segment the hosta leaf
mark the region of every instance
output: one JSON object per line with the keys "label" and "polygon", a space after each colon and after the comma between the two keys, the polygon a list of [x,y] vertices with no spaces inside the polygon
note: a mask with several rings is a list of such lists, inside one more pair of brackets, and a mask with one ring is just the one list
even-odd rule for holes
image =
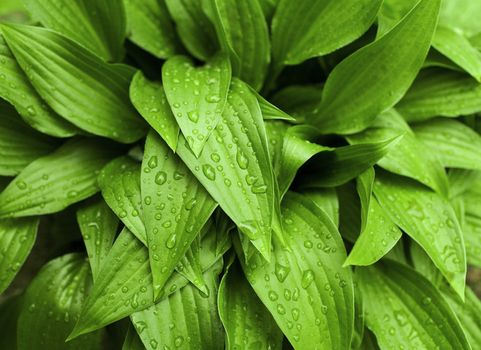
{"label": "hosta leaf", "polygon": [[221,46],[225,51],[230,53],[233,67],[233,74],[252,86],[255,90],[259,90],[262,86],[267,73],[268,65],[270,61],[270,45],[268,29],[260,4],[257,0],[245,0],[240,2],[235,0],[209,0],[212,4],[214,11],[214,21],[219,41]]}
{"label": "hosta leaf", "polygon": [[466,252],[467,260],[469,264],[481,268],[481,218],[473,215],[468,214],[465,218],[465,224],[463,227],[464,239],[466,248]]}
{"label": "hosta leaf", "polygon": [[464,295],[466,263],[462,232],[454,211],[449,202],[444,198],[421,185],[406,178],[379,172],[376,176],[374,191],[377,200],[390,219],[420,245],[426,252],[454,289],[460,295]]}
{"label": "hosta leaf", "polygon": [[117,232],[118,223],[118,219],[107,205],[102,198],[96,198],[84,204],[77,212],[77,218],[86,248],[88,254],[90,266],[94,280],[97,278],[103,263],[111,248]]}
{"label": "hosta leaf", "polygon": [[257,246],[265,255],[269,256],[270,248],[271,224],[273,220],[273,212],[276,196],[272,167],[268,151],[266,134],[264,124],[259,106],[255,97],[242,82],[235,80],[232,84],[227,103],[218,126],[206,143],[202,152],[197,159],[191,151],[184,140],[180,140],[177,151],[179,155],[193,173],[223,210],[251,240],[263,239]]}
{"label": "hosta leaf", "polygon": [[[274,249],[270,262],[265,261],[258,253],[247,262],[242,261],[242,265],[247,278],[258,296],[271,313],[283,332],[296,349],[349,349],[353,330],[354,315],[353,284],[350,270],[342,267],[346,254],[340,235],[334,225],[324,212],[310,200],[294,193],[287,193],[283,203],[284,231],[290,250],[284,249],[278,240],[277,236],[273,236]],[[242,257],[237,248],[238,256]]]}
{"label": "hosta leaf", "polygon": [[326,213],[331,220],[337,228],[339,225],[339,203],[337,195],[336,190],[332,188],[316,188],[314,189],[310,189],[302,192],[302,194],[310,199]]}
{"label": "hosta leaf", "polygon": [[[208,292],[207,287],[204,280],[202,272],[202,268],[200,258],[200,238],[198,235],[193,241],[190,246],[187,250],[184,255],[175,268],[177,272],[186,278],[191,283],[207,296]],[[155,287],[155,281],[154,284]]]}
{"label": "hosta leaf", "polygon": [[481,136],[470,128],[464,124],[455,120],[443,119],[440,118],[413,125],[413,130],[419,139],[430,148],[431,152],[435,152],[442,163],[446,167],[470,169],[481,170]]}
{"label": "hosta leaf", "polygon": [[378,343],[382,349],[398,349],[402,347],[408,349],[428,349],[436,347],[458,349],[471,349],[469,345],[460,324],[455,315],[438,290],[426,279],[418,273],[398,263],[387,260],[381,264],[356,270],[365,305],[367,326],[375,333]]}
{"label": "hosta leaf", "polygon": [[472,35],[481,32],[481,25],[478,19],[477,15],[481,10],[481,5],[478,1],[468,0],[447,0],[442,3],[440,18],[440,23],[457,29],[468,35]]}
{"label": "hosta leaf", "polygon": [[411,10],[415,7],[419,0],[406,0],[402,1],[394,0],[384,0],[378,14],[378,21],[377,36],[378,38],[382,36],[388,32]]}
{"label": "hosta leaf", "polygon": [[205,61],[217,51],[218,46],[215,29],[213,25],[203,10],[202,5],[202,1],[194,0],[165,0],[168,9],[176,24],[177,32],[184,45],[191,54],[197,58]]}
{"label": "hosta leaf", "polygon": [[98,178],[98,182],[102,195],[106,202],[112,210],[122,221],[129,230],[141,241],[147,245],[147,238],[144,223],[142,219],[142,202],[140,181],[141,171],[140,163],[127,156],[123,156],[110,161],[102,170]]}
{"label": "hosta leaf", "polygon": [[101,333],[97,332],[83,336],[70,342],[64,342],[79,315],[81,307],[92,284],[92,279],[87,261],[81,254],[69,254],[48,262],[30,284],[24,297],[23,305],[18,322],[18,350],[24,350],[37,348],[54,350],[75,349],[101,349]]}
{"label": "hosta leaf", "polygon": [[352,144],[363,144],[367,142],[379,142],[396,136],[402,133],[403,137],[396,144],[392,146],[384,157],[377,162],[379,166],[391,172],[412,178],[428,186],[442,194],[446,194],[448,185],[446,175],[442,165],[436,157],[415,135],[399,114],[392,109],[378,116],[372,127],[359,134],[351,135],[347,137],[348,141]]}
{"label": "hosta leaf", "polygon": [[188,349],[224,349],[223,331],[217,310],[218,275],[223,264],[217,264],[204,274],[209,292],[207,296],[198,291],[193,285],[188,285],[177,291],[161,301],[147,309],[132,314],[131,319],[145,347],[150,350],[160,349],[173,349],[177,348]]}
{"label": "hosta leaf", "polygon": [[92,139],[75,139],[68,142],[51,154],[33,161],[0,193],[0,217],[15,217],[37,215],[57,212],[76,202],[83,200],[98,191],[96,178],[98,173],[102,168],[116,153],[109,144],[102,140]]}
{"label": "hosta leaf", "polygon": [[360,198],[356,190],[356,185],[352,182],[348,182],[343,185],[336,188],[335,190],[338,198],[339,218],[339,231],[345,240],[354,243],[358,237],[361,230],[362,223],[361,216],[362,216]]}
{"label": "hosta leaf", "polygon": [[54,140],[33,130],[26,124],[22,120],[13,107],[6,103],[0,100],[0,175],[7,176],[12,176],[17,174],[30,163],[34,160],[51,152],[55,146]]}
{"label": "hosta leaf", "polygon": [[287,0],[280,0],[272,20],[272,49],[274,58],[277,64],[298,64],[312,57],[325,55],[346,45],[361,36],[372,24],[381,5],[382,1],[378,0],[338,0],[316,1],[303,0],[294,2]]}
{"label": "hosta leaf", "polygon": [[255,90],[251,88],[251,90],[256,96],[259,103],[264,120],[282,120],[294,122],[297,120],[292,117],[274,105],[268,101],[263,97]]}
{"label": "hosta leaf", "polygon": [[133,325],[130,325],[127,331],[127,335],[126,335],[124,343],[122,347],[122,350],[145,350],[145,348]]}
{"label": "hosta leaf", "polygon": [[452,29],[442,26],[438,26],[433,40],[433,47],[462,68],[478,81],[481,81],[481,54],[469,41],[464,35]]}
{"label": "hosta leaf", "polygon": [[356,189],[359,196],[361,207],[361,231],[364,231],[367,223],[370,209],[370,204],[372,196],[372,191],[374,182],[375,174],[374,168],[370,167],[356,178]]}
{"label": "hosta leaf", "polygon": [[237,263],[234,263],[223,276],[219,291],[219,313],[226,332],[226,349],[232,350],[244,348],[249,349],[267,349],[278,350],[282,349],[282,344],[283,334],[275,322],[272,316],[263,304],[245,278],[242,271]]}
{"label": "hosta leaf", "polygon": [[135,74],[130,86],[130,99],[138,111],[142,116],[150,125],[161,136],[171,149],[175,151],[177,144],[179,132],[179,127],[169,105],[163,88],[161,83],[149,81],[140,71]]}
{"label": "hosta leaf", "polygon": [[4,39],[0,33],[0,73],[0,96],[13,105],[25,121],[30,125],[37,130],[50,135],[60,137],[66,137],[74,135],[79,130],[73,125],[59,116],[52,110],[48,107],[33,87],[25,74],[20,67]]}
{"label": "hosta leaf", "polygon": [[322,87],[315,85],[291,85],[280,91],[273,96],[272,102],[294,117],[299,121],[304,121],[306,115],[310,114],[318,105],[322,97]]}
{"label": "hosta leaf", "polygon": [[54,30],[76,41],[102,58],[108,61],[120,61],[123,57],[123,44],[125,37],[125,17],[124,8],[121,0],[109,1],[101,1],[75,0],[71,1],[57,0],[23,0],[25,6],[30,13],[32,18],[46,27]]}
{"label": "hosta leaf", "polygon": [[145,225],[149,250],[150,263],[154,281],[154,298],[158,299],[164,285],[176,266],[211,215],[217,205],[207,192],[177,155],[173,153],[163,140],[155,132],[150,132],[147,138],[142,166],[141,179],[141,191],[143,202],[143,218]]}
{"label": "hosta leaf", "polygon": [[9,47],[13,52],[18,62],[29,78],[32,84],[42,97],[53,110],[78,127],[94,134],[111,138],[117,141],[127,143],[136,141],[145,134],[145,125],[128,100],[128,88],[135,70],[125,65],[114,65],[106,63],[83,47],[59,34],[49,30],[37,27],[19,25],[3,24],[1,28]]}
{"label": "hosta leaf", "polygon": [[216,127],[220,119],[225,106],[231,78],[231,68],[228,58],[223,55],[218,55],[209,60],[205,66],[196,68],[190,58],[182,56],[177,56],[170,59],[164,64],[162,71],[165,93],[181,131],[195,155],[199,155],[212,132]]}
{"label": "hosta leaf", "polygon": [[434,68],[426,70],[421,73],[405,96],[396,107],[406,120],[411,121],[422,121],[437,116],[450,117],[454,117],[476,113],[481,111],[481,84],[465,74],[458,72]]}
{"label": "hosta leaf", "polygon": [[181,47],[175,34],[174,26],[168,11],[164,0],[123,0],[126,14],[128,35],[129,39],[142,48],[159,58],[167,58],[181,52]]}
{"label": "hosta leaf", "polygon": [[410,12],[389,32],[381,38],[357,51],[343,61],[331,72],[323,91],[322,101],[317,111],[307,119],[324,134],[333,133],[347,134],[360,131],[367,127],[379,113],[391,107],[400,100],[414,80],[423,63],[428,51],[435,28],[440,4],[440,0],[421,0],[417,6]]}
{"label": "hosta leaf", "polygon": [[35,242],[39,222],[38,218],[30,218],[6,219],[0,220],[0,272],[0,294],[9,286],[28,256]]}
{"label": "hosta leaf", "polygon": [[481,172],[477,171],[462,169],[449,169],[448,175],[449,185],[449,192],[450,198],[454,198],[462,194],[468,190],[475,182],[481,178]]}

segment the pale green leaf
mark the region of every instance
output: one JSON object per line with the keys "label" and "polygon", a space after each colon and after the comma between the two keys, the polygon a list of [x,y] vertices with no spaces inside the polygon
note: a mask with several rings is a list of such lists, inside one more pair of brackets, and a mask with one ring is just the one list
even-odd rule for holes
{"label": "pale green leaf", "polygon": [[27,258],[35,242],[39,223],[38,218],[34,217],[32,218],[4,219],[0,220],[0,244],[2,251],[0,255],[0,294],[7,288],[14,278]]}
{"label": "pale green leaf", "polygon": [[457,29],[468,35],[473,35],[481,32],[481,24],[478,15],[481,10],[481,2],[474,0],[444,0],[442,4],[440,15],[440,23],[447,26]]}
{"label": "pale green leaf", "polygon": [[378,343],[382,349],[398,349],[402,347],[406,349],[429,349],[438,347],[449,349],[471,349],[461,326],[455,315],[438,290],[426,279],[418,273],[400,264],[388,260],[373,267],[361,268],[356,271],[365,306],[367,326],[375,333]]}
{"label": "pale green leaf", "polygon": [[54,111],[78,127],[96,135],[108,137],[120,142],[127,143],[133,142],[141,138],[145,133],[145,125],[129,101],[128,92],[130,81],[135,71],[129,66],[117,64],[108,64],[75,42],[55,32],[43,28],[20,25],[3,24],[1,28],[8,45],[13,52],[19,64],[26,73],[33,86]]}
{"label": "pale green leaf", "polygon": [[105,164],[116,154],[111,145],[102,140],[94,139],[73,139],[62,146],[51,154],[33,161],[0,193],[0,217],[13,217],[28,216],[58,212],[72,204],[80,201],[92,195],[98,191],[97,182],[97,175]]}
{"label": "pale green leaf", "polygon": [[123,44],[125,37],[125,17],[124,8],[121,0],[105,1],[73,0],[23,0],[23,3],[33,19],[39,22],[45,27],[49,28],[56,31],[77,42],[107,61],[121,61],[124,53]]}
{"label": "pale green leaf", "polygon": [[469,214],[465,216],[465,224],[463,228],[464,238],[466,249],[467,262],[471,265],[481,268],[481,218]]}
{"label": "pale green leaf", "polygon": [[199,155],[212,132],[216,127],[220,120],[225,107],[231,78],[231,68],[228,58],[224,55],[218,55],[209,60],[206,65],[196,68],[190,58],[183,56],[177,56],[170,59],[163,65],[162,74],[165,93],[181,131],[195,155]]}
{"label": "pale green leaf", "polygon": [[314,189],[309,189],[302,192],[302,194],[310,199],[326,213],[331,220],[337,228],[339,225],[339,202],[337,194],[335,188],[316,188]]}
{"label": "pale green leaf", "polygon": [[332,71],[327,80],[323,92],[322,101],[317,111],[312,114],[307,120],[325,134],[332,133],[348,134],[360,131],[368,127],[378,114],[390,108],[400,100],[413,82],[421,67],[426,57],[437,22],[440,0],[421,0],[411,12],[389,32],[381,38],[357,51],[343,61]]}

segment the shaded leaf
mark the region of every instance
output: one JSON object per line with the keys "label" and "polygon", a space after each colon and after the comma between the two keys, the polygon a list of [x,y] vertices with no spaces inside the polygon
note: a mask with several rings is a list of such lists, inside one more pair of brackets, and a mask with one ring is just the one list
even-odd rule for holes
{"label": "shaded leaf", "polygon": [[127,336],[126,334],[125,340],[122,347],[122,350],[144,350],[145,348],[133,325],[130,325],[127,331]]}
{"label": "shaded leaf", "polygon": [[19,314],[21,309],[22,303],[22,298],[20,294],[16,296],[10,297],[4,300],[0,304],[0,326],[2,330],[2,336],[0,339],[0,348],[5,349],[17,349],[17,322]]}
{"label": "shaded leaf", "polygon": [[309,189],[302,192],[303,195],[310,199],[319,207],[324,211],[335,225],[337,228],[339,225],[339,203],[337,195],[336,190],[332,188],[317,188],[313,189]]}

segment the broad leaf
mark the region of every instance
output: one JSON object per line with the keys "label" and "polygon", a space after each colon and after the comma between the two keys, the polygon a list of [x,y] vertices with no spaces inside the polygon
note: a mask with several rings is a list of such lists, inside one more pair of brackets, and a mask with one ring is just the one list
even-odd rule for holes
{"label": "broad leaf", "polygon": [[20,65],[37,91],[52,109],[76,126],[96,135],[108,137],[120,142],[127,143],[136,141],[145,134],[145,125],[128,100],[128,88],[135,70],[128,66],[108,64],[75,42],[59,34],[49,30],[37,27],[19,25],[3,24],[1,28],[8,44]]}
{"label": "broad leaf", "polygon": [[55,350],[76,349],[101,349],[101,333],[97,332],[83,336],[70,342],[64,342],[79,315],[81,307],[92,284],[92,279],[87,261],[81,254],[68,254],[51,261],[44,266],[28,287],[24,298],[22,310],[19,317],[17,338],[19,350],[26,350],[39,348]]}
{"label": "broad leaf", "polygon": [[357,51],[339,64],[330,74],[323,91],[322,101],[318,109],[307,120],[325,134],[332,133],[348,134],[363,130],[371,123],[378,114],[391,107],[400,100],[414,80],[423,63],[428,51],[435,28],[440,4],[440,0],[421,0],[417,6],[400,22],[389,32],[381,38]]}
{"label": "broad leaf", "polygon": [[322,86],[314,85],[291,85],[276,93],[272,98],[272,102],[294,117],[298,121],[304,121],[306,115],[311,114],[313,110],[317,107],[322,97]]}
{"label": "broad leaf", "polygon": [[0,220],[0,272],[0,294],[8,287],[16,275],[27,258],[35,242],[39,221],[37,217],[31,218],[7,219]]}
{"label": "broad leaf", "polygon": [[335,225],[337,228],[339,225],[339,202],[337,194],[335,189],[331,188],[317,188],[313,189],[310,189],[302,192],[302,194],[310,199],[319,207],[324,211]]}
{"label": "broad leaf", "polygon": [[33,161],[0,193],[0,217],[15,217],[37,215],[57,212],[98,192],[96,177],[102,168],[115,154],[110,144],[102,140],[92,139],[75,139],[68,142],[51,154]]}
{"label": "broad leaf", "polygon": [[23,122],[13,107],[6,103],[0,100],[0,175],[7,176],[12,176],[17,174],[30,163],[34,160],[51,152],[55,146],[55,140],[52,139],[31,129],[27,124]]}
{"label": "broad leaf", "polygon": [[196,68],[191,59],[183,56],[177,56],[170,59],[165,63],[162,69],[162,75],[165,89],[165,93],[181,131],[195,155],[199,156],[210,135],[219,122],[225,106],[231,78],[231,68],[228,58],[224,55],[218,55],[209,60],[205,66]]}
{"label": "broad leaf", "polygon": [[202,294],[193,285],[187,285],[156,304],[147,309],[132,314],[131,318],[139,336],[147,349],[173,349],[178,348],[195,350],[200,349],[224,349],[223,331],[217,310],[218,275],[223,265],[218,263],[204,274],[209,292],[207,296]]}
{"label": "broad leaf", "polygon": [[175,22],[177,32],[184,45],[191,54],[197,58],[205,61],[217,51],[218,45],[215,29],[213,25],[205,13],[202,7],[202,1],[196,0],[165,0],[168,9]]}
{"label": "broad leaf", "polygon": [[[176,271],[187,279],[205,295],[208,295],[208,290],[202,274],[202,269],[200,255],[200,238],[198,235],[192,242],[190,246],[185,253],[185,254],[175,267]],[[155,288],[155,281],[154,286]]]}
{"label": "broad leaf", "polygon": [[466,249],[467,262],[471,265],[481,268],[481,218],[471,214],[467,214],[465,218],[465,224],[463,227],[464,238]]}
{"label": "broad leaf", "polygon": [[397,225],[423,248],[454,289],[460,296],[464,295],[466,268],[466,263],[463,238],[461,229],[454,211],[449,202],[438,194],[411,180],[386,173],[379,172],[376,176],[374,191],[376,197],[381,207],[393,222]]}
{"label": "broad leaf", "polygon": [[107,61],[121,61],[124,53],[123,44],[125,37],[125,17],[124,8],[121,0],[109,1],[99,1],[77,0],[62,1],[54,0],[23,0],[25,6],[30,13],[32,18],[46,27],[56,31],[77,42]]}
{"label": "broad leaf", "polygon": [[52,110],[48,107],[33,87],[25,74],[20,67],[4,39],[0,33],[0,60],[2,63],[0,66],[0,96],[13,105],[25,121],[35,129],[47,134],[58,137],[67,137],[76,134],[79,130],[73,125],[59,116]]}
{"label": "broad leaf", "polygon": [[477,15],[481,10],[481,2],[470,0],[444,0],[442,6],[440,16],[440,23],[457,29],[468,35],[472,35],[481,32],[481,25],[478,19]]}
{"label": "broad leaf", "polygon": [[388,260],[374,267],[362,268],[356,271],[365,304],[367,327],[373,331],[381,348],[386,349],[398,349],[402,347],[406,349],[428,349],[438,347],[457,349],[471,349],[462,328],[457,318],[438,290],[426,279],[418,273],[400,264]]}
{"label": "broad leaf", "polygon": [[445,167],[481,170],[481,136],[470,128],[460,122],[453,120],[439,118],[413,125],[413,130],[418,138],[429,147],[431,152],[435,152]]}
{"label": "broad leaf", "polygon": [[249,349],[267,349],[278,350],[282,349],[283,334],[275,322],[272,316],[257,296],[247,280],[245,278],[242,271],[237,263],[234,263],[223,276],[219,290],[219,313],[226,332],[226,349],[232,350],[244,348]]}
{"label": "broad leaf", "polygon": [[270,251],[271,224],[273,220],[273,209],[277,205],[276,201],[275,182],[268,150],[265,128],[260,109],[256,98],[242,82],[235,80],[231,85],[228,100],[219,124],[207,141],[202,152],[198,158],[191,152],[185,140],[179,140],[177,152],[182,159],[197,178],[223,210],[251,240],[259,240],[256,247],[267,257]]}
{"label": "broad leaf", "polygon": [[361,36],[370,26],[374,21],[382,2],[378,0],[336,0],[318,1],[302,0],[294,2],[289,0],[280,0],[272,20],[272,51],[276,64],[299,64],[311,57],[322,56],[341,48]]}
{"label": "broad leaf", "polygon": [[140,70],[135,74],[130,86],[130,99],[138,111],[142,116],[150,125],[161,136],[171,149],[175,151],[177,144],[179,132],[179,127],[169,105],[163,88],[161,83],[149,81]]}
{"label": "broad leaf", "polygon": [[167,58],[172,56],[181,51],[181,47],[175,34],[174,26],[169,14],[164,0],[123,0],[127,19],[127,32],[129,39],[142,48],[155,56],[159,58]]}
{"label": "broad leaf", "polygon": [[256,293],[273,316],[279,327],[296,349],[349,349],[353,330],[354,314],[354,305],[353,284],[350,270],[342,267],[346,254],[341,237],[335,226],[323,211],[310,200],[294,193],[288,193],[283,202],[284,229],[287,243],[290,249],[284,249],[277,236],[273,236],[274,249],[269,263],[258,254],[254,255],[248,262],[243,261],[237,244],[236,249],[246,276]]}
{"label": "broad leaf", "polygon": [[421,73],[405,96],[396,107],[407,121],[422,121],[436,116],[453,117],[481,112],[481,84],[465,74],[453,71],[434,68],[426,70]]}
{"label": "broad leaf", "polygon": [[94,280],[97,278],[103,263],[111,248],[117,232],[118,222],[117,218],[107,205],[102,198],[96,198],[87,202],[77,210],[77,219],[82,235],[85,246],[88,254],[90,266]]}
{"label": "broad leaf", "polygon": [[154,288],[154,298],[158,299],[160,292],[174,269],[208,220],[217,205],[207,192],[177,155],[173,153],[163,140],[155,132],[150,132],[147,138],[142,166],[141,179],[141,190],[143,205],[143,212],[142,216],[145,223]]}
{"label": "broad leaf", "polygon": [[122,347],[122,350],[145,350],[145,348],[133,325],[130,325],[127,331],[127,336],[126,334],[125,340]]}
{"label": "broad leaf", "polygon": [[22,303],[22,295],[17,295],[15,296],[9,297],[2,300],[0,304],[0,327],[2,330],[2,336],[0,339],[0,348],[5,349],[17,349],[17,322],[19,314],[21,309]]}

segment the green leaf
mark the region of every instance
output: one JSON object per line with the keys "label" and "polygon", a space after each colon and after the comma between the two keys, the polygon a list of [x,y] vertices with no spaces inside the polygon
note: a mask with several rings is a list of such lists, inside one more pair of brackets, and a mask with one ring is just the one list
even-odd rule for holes
{"label": "green leaf", "polygon": [[133,325],[129,325],[123,346],[122,345],[122,350],[145,350],[145,348]]}
{"label": "green leaf", "polygon": [[134,76],[130,86],[130,99],[138,111],[142,116],[150,125],[161,136],[171,149],[175,151],[177,144],[179,131],[179,127],[169,105],[163,88],[161,83],[149,81],[140,70]]}
{"label": "green leaf", "polygon": [[339,64],[330,74],[323,91],[322,101],[318,109],[307,120],[325,134],[332,133],[348,134],[360,131],[368,127],[378,114],[390,108],[400,100],[414,80],[426,57],[437,22],[440,0],[421,0],[411,12],[389,32],[381,38],[357,51]]}
{"label": "green leaf", "polygon": [[394,0],[384,0],[380,9],[378,16],[378,20],[377,37],[381,37],[391,30],[395,25],[399,23],[406,14],[415,7],[419,0],[406,0],[402,1]]}
{"label": "green leaf", "polygon": [[217,264],[204,274],[208,286],[209,294],[205,296],[191,285],[186,286],[149,308],[132,314],[131,319],[145,347],[154,350],[158,348],[173,349],[178,348],[195,350],[200,349],[224,349],[223,331],[217,310],[218,275],[223,264]]}
{"label": "green leaf", "polygon": [[[316,348],[335,349],[349,349],[353,332],[354,308],[353,284],[350,269],[341,267],[347,255],[340,234],[329,218],[318,206],[308,199],[293,193],[288,193],[283,202],[284,231],[290,250],[282,249],[283,245],[278,240],[277,236],[273,236],[274,248],[270,262],[265,261],[258,253],[247,262],[241,261],[246,276],[258,296],[273,316],[280,328],[296,349],[312,349]],[[236,245],[237,254],[241,259],[242,255]]]}
{"label": "green leaf", "polygon": [[112,210],[122,221],[129,230],[142,242],[147,246],[147,238],[144,223],[142,219],[142,203],[140,179],[141,173],[141,165],[128,156],[122,156],[111,161],[102,169],[98,178],[98,184],[102,192],[102,195],[108,205]]}
{"label": "green leaf", "polygon": [[177,32],[183,44],[192,55],[197,58],[205,61],[217,51],[218,45],[215,29],[213,25],[205,13],[202,7],[202,1],[194,0],[165,0],[168,9],[175,22]]}
{"label": "green leaf", "polygon": [[376,198],[388,217],[423,248],[454,289],[460,296],[464,295],[466,268],[465,252],[462,232],[454,211],[449,202],[438,194],[411,180],[387,173],[378,172],[375,182],[374,191]]}
{"label": "green leaf", "polygon": [[481,5],[478,1],[468,0],[444,0],[442,6],[440,16],[440,23],[457,29],[468,35],[472,35],[481,32],[481,25],[479,21],[479,17],[477,15],[481,10]]}
{"label": "green leaf", "polygon": [[374,21],[382,2],[378,0],[336,0],[318,1],[302,0],[294,2],[287,0],[280,0],[272,20],[272,51],[276,64],[298,64],[310,58],[325,55],[346,45],[358,38],[369,28]]}
{"label": "green leaf", "polygon": [[1,28],[9,47],[13,52],[19,64],[26,73],[32,84],[49,106],[60,115],[78,127],[96,135],[108,137],[120,142],[127,143],[136,141],[145,134],[145,125],[129,101],[128,90],[134,71],[131,67],[118,64],[114,65],[106,63],[86,49],[76,43],[59,34],[49,30],[37,27],[19,25],[3,24]]}
{"label": "green leaf", "polygon": [[481,156],[480,152],[481,146],[481,136],[472,129],[458,121],[446,119],[437,118],[413,126],[413,130],[418,138],[433,152],[436,152],[444,167],[481,170]]}
{"label": "green leaf", "polygon": [[467,262],[471,265],[481,268],[481,244],[480,240],[481,236],[481,218],[470,214],[467,214],[465,218],[465,224],[463,227],[464,238],[466,249]]}
{"label": "green leaf", "polygon": [[269,156],[265,129],[260,109],[256,98],[242,82],[235,80],[232,84],[224,111],[221,117],[221,121],[211,136],[207,141],[202,152],[198,158],[191,152],[185,140],[180,139],[177,151],[180,157],[223,210],[251,240],[261,239],[256,247],[267,257],[270,251],[271,224],[273,220],[273,209],[276,205],[275,181]]}
{"label": "green leaf", "polygon": [[441,194],[446,194],[448,190],[447,178],[444,170],[436,155],[430,150],[420,141],[398,113],[392,109],[378,116],[372,127],[358,134],[347,136],[348,141],[352,144],[363,144],[367,142],[379,142],[403,133],[403,136],[396,144],[392,146],[384,157],[377,162],[379,166],[391,172],[412,178],[428,186]]}
{"label": "green leaf", "polygon": [[17,174],[29,164],[36,159],[49,153],[55,148],[55,140],[33,130],[25,123],[21,119],[13,107],[6,103],[0,100],[0,175],[7,176],[12,176]]}
{"label": "green leaf", "polygon": [[38,215],[58,212],[72,204],[80,201],[92,195],[98,191],[96,178],[98,173],[102,168],[115,154],[110,144],[102,140],[92,139],[75,139],[68,142],[51,154],[33,161],[0,193],[0,217],[16,217]]}
{"label": "green leaf", "polygon": [[245,0],[240,2],[236,0],[209,0],[212,5],[214,13],[214,22],[216,29],[219,42],[224,51],[230,53],[233,69],[233,75],[240,78],[251,86],[257,91],[261,88],[266,77],[270,58],[270,45],[268,27],[260,4],[258,0]]}
{"label": "green leaf", "polygon": [[0,244],[2,251],[0,262],[0,295],[8,287],[27,258],[35,242],[39,223],[39,219],[35,217],[31,218],[7,219],[0,220]]}
{"label": "green leaf", "polygon": [[77,219],[83,238],[84,243],[88,254],[90,266],[94,280],[96,279],[107,256],[112,246],[117,232],[118,220],[115,215],[101,198],[96,198],[87,202],[77,210]]}
{"label": "green leaf", "polygon": [[433,47],[445,56],[465,70],[468,73],[479,82],[481,82],[481,54],[469,41],[467,37],[453,29],[442,26],[438,26],[432,43]]}
{"label": "green leaf", "polygon": [[267,349],[278,350],[282,349],[282,345],[283,335],[272,316],[257,296],[247,280],[245,279],[238,263],[234,263],[223,276],[219,290],[219,313],[226,332],[226,349],[232,350],[244,348],[247,349]]}
{"label": "green leaf", "polygon": [[292,117],[274,105],[268,101],[263,97],[255,90],[252,87],[251,90],[256,96],[259,103],[264,120],[282,120],[294,122],[297,120]]}
{"label": "green leaf", "polygon": [[177,56],[170,59],[163,65],[162,74],[165,93],[181,131],[193,152],[198,157],[212,132],[219,122],[226,103],[231,77],[231,68],[228,58],[223,55],[218,55],[209,60],[206,65],[198,68],[194,66],[192,60],[184,56]]}
{"label": "green leaf", "polygon": [[127,30],[129,39],[140,47],[159,58],[168,58],[182,51],[181,47],[175,34],[174,25],[168,11],[164,0],[123,0],[124,4],[127,21]]}
{"label": "green leaf", "polygon": [[318,105],[322,97],[322,86],[314,85],[291,85],[277,92],[272,98],[272,102],[294,117],[297,121],[302,122],[304,121],[306,115],[310,114]]}
{"label": "green leaf", "polygon": [[382,349],[398,349],[402,347],[408,349],[428,349],[440,346],[455,349],[471,349],[460,324],[455,315],[438,290],[426,279],[418,273],[398,263],[387,260],[381,264],[356,270],[365,305],[367,326],[375,333],[378,343]]}
{"label": "green leaf", "polygon": [[337,228],[339,225],[339,203],[337,194],[335,189],[331,188],[317,188],[313,189],[309,189],[302,192],[303,195],[310,199],[319,207],[324,211],[335,225]]}
{"label": "green leaf", "polygon": [[40,22],[43,26],[56,31],[77,42],[105,60],[110,61],[121,61],[124,53],[123,44],[125,37],[125,15],[122,1],[102,1],[74,0],[69,1],[47,0],[23,0],[24,5],[34,20]]}
{"label": "green leaf", "polygon": [[198,235],[192,242],[190,246],[187,250],[184,255],[175,268],[177,272],[186,278],[191,283],[207,296],[208,293],[207,287],[204,280],[202,272],[202,268],[200,258],[200,239]]}
{"label": "green leaf", "polygon": [[22,295],[17,295],[4,299],[0,304],[0,326],[2,330],[2,336],[0,339],[0,348],[5,349],[17,349],[17,322],[19,314],[22,304]]}
{"label": "green leaf", "polygon": [[370,210],[370,204],[372,196],[372,191],[374,182],[375,174],[374,168],[370,167],[356,178],[356,186],[357,192],[359,196],[361,207],[361,231],[364,231],[368,221],[368,217]]}
{"label": "green leaf", "polygon": [[405,96],[396,107],[407,121],[422,121],[436,116],[453,117],[481,112],[481,84],[470,77],[458,72],[434,68],[425,70],[421,73]]}
{"label": "green leaf", "polygon": [[142,216],[145,223],[154,288],[154,300],[158,299],[161,291],[172,272],[208,220],[217,205],[204,188],[192,174],[187,167],[156,133],[150,132],[147,138],[142,166],[141,179],[141,191],[143,203],[143,212]]}
{"label": "green leaf", "polygon": [[65,339],[73,326],[92,284],[92,279],[87,261],[82,255],[73,253],[53,260],[46,264],[30,284],[24,297],[23,306],[19,317],[17,338],[19,350],[36,349],[40,344],[42,349],[60,350],[69,349],[101,349],[101,332],[86,335],[71,342],[65,343]]}
{"label": "green leaf", "polygon": [[73,125],[59,116],[52,110],[48,107],[37,92],[33,87],[25,74],[20,67],[0,32],[0,62],[3,62],[0,66],[0,97],[11,103],[26,122],[35,129],[48,135],[59,137],[67,137],[76,134],[79,130]]}

